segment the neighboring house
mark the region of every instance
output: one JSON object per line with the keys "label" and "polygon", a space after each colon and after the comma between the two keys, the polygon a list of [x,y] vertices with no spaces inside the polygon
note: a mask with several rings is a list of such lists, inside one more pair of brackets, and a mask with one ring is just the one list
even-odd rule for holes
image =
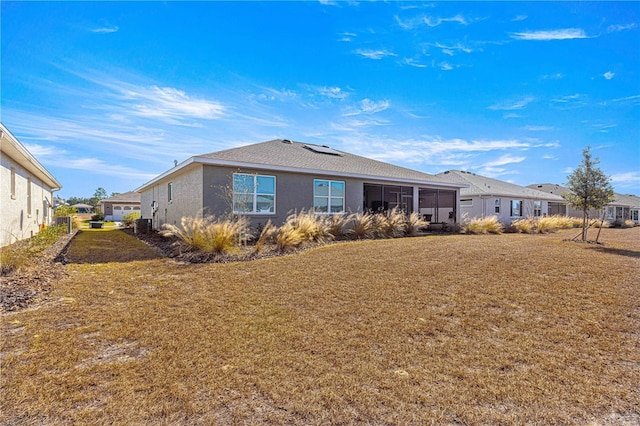
{"label": "neighboring house", "polygon": [[71,206],[71,207],[75,208],[78,213],[83,214],[90,214],[94,212],[94,207],[90,205],[82,203],[78,203]]}
{"label": "neighboring house", "polygon": [[125,216],[133,212],[137,212],[140,213],[140,206],[141,194],[137,192],[131,191],[100,200],[100,210],[105,216],[105,220],[122,221]]}
{"label": "neighboring house", "polygon": [[[602,218],[604,212],[604,219],[612,223],[619,222],[623,222],[627,220],[632,220],[637,223],[640,223],[639,217],[640,213],[640,197],[633,195],[629,195],[614,193],[614,200],[606,205],[605,209],[601,210],[593,209],[589,210],[588,214],[590,218]],[[570,192],[569,188],[555,184],[546,183],[544,184],[533,184],[528,187],[552,194],[562,195]],[[564,208],[567,216],[578,217],[582,217],[583,211],[573,208],[566,200]]]}
{"label": "neighboring house", "polygon": [[468,187],[460,189],[460,209],[463,214],[467,214],[470,219],[491,216],[496,216],[501,223],[509,224],[512,220],[528,217],[540,217],[556,213],[550,211],[550,204],[563,203],[564,199],[558,195],[547,193],[510,183],[464,171],[449,170],[435,175],[441,177],[453,183],[466,184]]}
{"label": "neighboring house", "polygon": [[0,122],[0,247],[8,245],[18,240],[29,238],[39,232],[43,225],[51,225],[53,212],[52,206],[53,192],[61,188],[60,184],[15,137],[4,125]]}
{"label": "neighboring house", "polygon": [[314,209],[318,214],[339,214],[362,211],[384,211],[396,207],[408,212],[418,211],[431,216],[431,220],[459,221],[458,203],[460,184],[448,182],[439,177],[336,150],[323,146],[279,139],[192,157],[160,175],[136,190],[141,194],[141,218],[152,219],[152,225],[156,230],[164,224],[179,224],[184,216],[220,215],[231,212],[248,217],[255,228],[270,220],[279,226],[291,213]]}

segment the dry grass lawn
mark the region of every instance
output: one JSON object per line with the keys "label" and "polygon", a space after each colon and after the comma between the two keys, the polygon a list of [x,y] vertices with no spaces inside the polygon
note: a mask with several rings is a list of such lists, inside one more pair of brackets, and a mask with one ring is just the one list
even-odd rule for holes
{"label": "dry grass lawn", "polygon": [[[603,246],[561,241],[576,234],[576,229],[547,235],[459,235],[341,243],[283,257],[231,264],[182,264],[155,257],[151,249],[138,245],[128,263],[124,252],[139,242],[119,231],[81,234],[76,242],[90,248],[70,247],[69,276],[56,285],[48,302],[38,308],[2,316],[0,424],[122,424],[199,425],[226,424],[517,425],[638,425],[640,421],[640,229],[602,229]],[[102,238],[115,262],[102,262],[91,236]]]}

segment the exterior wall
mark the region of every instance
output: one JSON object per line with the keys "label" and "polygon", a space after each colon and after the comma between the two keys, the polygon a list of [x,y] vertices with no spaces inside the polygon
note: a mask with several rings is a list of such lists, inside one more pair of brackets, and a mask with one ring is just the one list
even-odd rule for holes
{"label": "exterior wall", "polygon": [[[52,189],[46,185],[39,179],[31,174],[11,158],[3,153],[0,159],[0,247],[8,245],[18,240],[29,238],[38,233],[42,224],[50,225],[52,221],[53,211],[50,203],[53,198]],[[11,193],[11,167],[15,167],[15,198]],[[31,194],[30,200],[27,199],[29,178],[30,178]],[[30,204],[30,213],[27,205]]]}
{"label": "exterior wall", "polygon": [[[534,216],[534,201],[541,201],[541,209],[540,216],[544,216],[548,215],[549,210],[549,202],[544,200],[508,197],[470,197],[462,195],[460,198],[464,200],[471,198],[472,202],[471,206],[460,205],[460,210],[463,216],[469,219],[480,218],[488,216],[497,216],[499,221],[507,224],[516,219]],[[514,200],[520,200],[522,203],[522,214],[519,216],[511,216],[511,202]],[[499,200],[500,212],[495,214],[496,201]]]}
{"label": "exterior wall", "polygon": [[[176,176],[171,176],[160,181],[151,188],[141,194],[141,217],[147,219],[152,219],[152,225],[154,229],[159,229],[166,223],[176,225],[180,224],[182,217],[191,216],[202,215],[203,203],[203,166],[197,165]],[[172,201],[168,200],[168,186],[170,182],[172,185]],[[157,203],[155,211],[152,211],[152,202]]]}
{"label": "exterior wall", "polygon": [[341,181],[345,182],[345,211],[361,211],[363,203],[363,181],[358,179],[350,179],[311,174],[303,174],[255,169],[235,169],[212,166],[205,166],[203,174],[204,178],[204,205],[206,213],[217,215],[229,214],[232,210],[231,189],[233,173],[239,173],[258,174],[276,177],[275,213],[264,213],[247,214],[253,227],[266,224],[268,220],[277,225],[282,224],[290,214],[296,211],[313,209],[313,179],[325,179]]}

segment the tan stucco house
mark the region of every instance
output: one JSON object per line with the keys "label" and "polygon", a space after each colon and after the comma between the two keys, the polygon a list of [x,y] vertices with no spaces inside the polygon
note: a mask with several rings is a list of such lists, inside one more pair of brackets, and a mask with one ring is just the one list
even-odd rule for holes
{"label": "tan stucco house", "polygon": [[122,221],[125,216],[131,213],[136,212],[140,213],[140,206],[141,194],[135,191],[131,191],[100,200],[100,210],[105,216],[105,220]]}
{"label": "tan stucco house", "polygon": [[459,221],[459,191],[464,185],[450,182],[440,177],[359,156],[324,146],[291,141],[285,138],[269,141],[191,157],[136,189],[141,195],[141,213],[143,219],[152,219],[153,228],[158,229],[164,224],[179,224],[183,216],[220,215],[233,212],[248,217],[254,227],[263,225],[269,220],[280,225],[291,212],[314,209],[318,214],[339,214],[361,211],[384,211],[396,207],[408,212],[420,212],[431,215],[431,220]]}
{"label": "tan stucco house", "polygon": [[38,233],[42,226],[51,224],[53,215],[53,192],[61,188],[60,183],[51,175],[13,134],[6,128],[4,124],[0,123],[0,248],[16,241],[29,238]]}

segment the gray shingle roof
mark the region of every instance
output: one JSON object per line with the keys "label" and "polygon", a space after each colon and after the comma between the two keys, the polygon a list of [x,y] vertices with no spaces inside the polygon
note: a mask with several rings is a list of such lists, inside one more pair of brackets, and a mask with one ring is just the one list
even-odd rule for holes
{"label": "gray shingle roof", "polygon": [[[609,205],[627,206],[629,207],[640,208],[640,197],[636,195],[630,194],[626,194],[614,193],[614,199]],[[528,185],[529,188],[537,189],[544,192],[551,193],[559,195],[570,192],[568,188],[560,185],[554,184],[547,183],[543,184],[536,184]]]}
{"label": "gray shingle roof", "polygon": [[565,201],[560,195],[552,194],[536,190],[529,187],[525,187],[491,178],[464,171],[453,170],[440,173],[436,176],[444,177],[451,182],[468,184],[469,187],[460,189],[460,197],[487,196],[499,196],[523,198],[540,200],[555,201]]}
{"label": "gray shingle roof", "polygon": [[132,191],[120,194],[107,198],[101,200],[101,202],[120,203],[140,203],[141,199],[141,194],[137,192]]}
{"label": "gray shingle roof", "polygon": [[[301,172],[307,171],[332,173],[342,175],[354,175],[421,182],[452,183],[437,176],[375,160],[326,147],[279,139],[270,141],[244,146],[197,156],[193,158],[214,162],[219,161],[232,163],[236,162],[257,165],[272,169],[294,169]],[[317,151],[332,151],[337,155]]]}

